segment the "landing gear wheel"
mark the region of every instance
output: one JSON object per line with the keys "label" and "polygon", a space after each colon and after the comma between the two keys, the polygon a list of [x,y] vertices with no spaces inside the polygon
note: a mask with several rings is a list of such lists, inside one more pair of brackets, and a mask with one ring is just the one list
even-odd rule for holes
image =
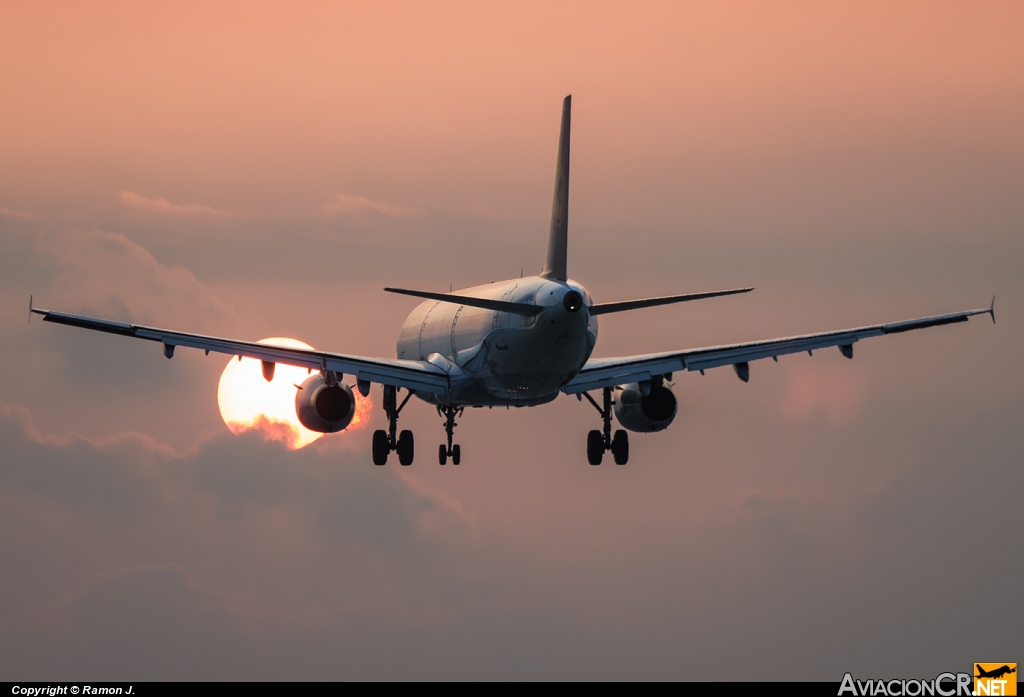
{"label": "landing gear wheel", "polygon": [[612,421],[613,411],[612,388],[605,387],[603,391],[603,404],[599,404],[588,392],[579,393],[584,397],[594,406],[601,416],[603,424],[603,430],[592,430],[588,433],[587,446],[587,454],[589,465],[601,465],[604,451],[611,450],[616,465],[624,465],[628,462],[629,454],[628,432],[619,428],[612,437]]}
{"label": "landing gear wheel", "polygon": [[396,438],[398,415],[415,392],[410,389],[399,405],[397,398],[397,388],[393,386],[383,385],[383,407],[388,420],[388,431],[378,430],[374,432],[372,442],[372,459],[374,464],[378,466],[386,465],[390,451],[397,451],[401,465],[408,466],[412,464],[414,453],[413,435],[411,431],[403,430]]}
{"label": "landing gear wheel", "polygon": [[605,449],[603,436],[601,432],[597,430],[592,430],[588,433],[587,442],[587,457],[590,465],[596,466],[602,464],[603,454]]}
{"label": "landing gear wheel", "polygon": [[373,433],[372,442],[372,460],[374,465],[381,466],[386,464],[390,450],[390,446],[387,432],[383,430],[377,430]]}
{"label": "landing gear wheel", "polygon": [[629,446],[628,435],[626,431],[620,429],[616,431],[612,443],[611,448],[615,463],[618,465],[624,465],[628,462],[629,454]]}
{"label": "landing gear wheel", "polygon": [[402,430],[397,441],[396,449],[399,457],[399,461],[402,466],[410,466],[414,458],[414,440],[413,433],[409,430]]}
{"label": "landing gear wheel", "polygon": [[461,450],[459,445],[453,443],[453,435],[456,424],[455,420],[456,416],[461,416],[464,408],[451,405],[442,405],[437,407],[438,414],[445,418],[445,429],[447,437],[447,444],[442,444],[439,448],[439,464],[445,465],[449,456],[452,460],[453,465],[459,465],[461,460]]}

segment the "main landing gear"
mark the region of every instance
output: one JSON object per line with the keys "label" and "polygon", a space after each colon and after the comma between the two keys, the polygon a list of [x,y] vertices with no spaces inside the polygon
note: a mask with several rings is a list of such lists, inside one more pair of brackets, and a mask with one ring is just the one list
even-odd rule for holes
{"label": "main landing gear", "polygon": [[[397,431],[397,422],[399,414],[414,393],[410,389],[399,405],[397,398],[397,387],[384,385],[383,390],[383,407],[389,422],[388,430],[375,430],[372,440],[372,460],[375,465],[382,466],[386,464],[390,452],[395,451],[402,466],[410,466],[414,458],[414,437],[410,430]],[[447,445],[441,444],[439,448],[439,464],[446,465],[449,457],[454,465],[459,465],[461,460],[461,447],[452,443],[455,424],[455,418],[463,413],[463,408],[447,405],[438,407],[438,413],[446,418],[445,427],[447,438]]]}
{"label": "main landing gear", "polygon": [[437,406],[439,416],[444,416],[446,420],[445,424],[445,428],[447,436],[447,445],[443,444],[439,445],[439,465],[445,465],[450,456],[453,465],[459,465],[461,460],[461,450],[460,445],[452,443],[454,428],[457,425],[455,421],[456,416],[462,417],[463,408],[449,405]]}
{"label": "main landing gear", "polygon": [[384,385],[383,390],[384,397],[383,406],[389,421],[389,431],[377,430],[373,433],[372,446],[372,460],[375,465],[382,466],[386,464],[389,453],[393,451],[397,452],[400,464],[405,467],[412,464],[414,457],[414,440],[413,433],[409,430],[403,430],[396,436],[398,415],[414,393],[410,389],[401,404],[397,404],[397,387]]}
{"label": "main landing gear", "polygon": [[607,387],[603,389],[603,406],[599,405],[588,392],[581,393],[600,413],[603,421],[603,431],[592,430],[588,433],[587,444],[587,456],[589,464],[594,466],[601,465],[604,451],[611,450],[616,465],[624,465],[628,462],[629,452],[628,433],[621,429],[615,431],[614,437],[612,437],[611,421],[613,401],[611,397],[612,388]]}

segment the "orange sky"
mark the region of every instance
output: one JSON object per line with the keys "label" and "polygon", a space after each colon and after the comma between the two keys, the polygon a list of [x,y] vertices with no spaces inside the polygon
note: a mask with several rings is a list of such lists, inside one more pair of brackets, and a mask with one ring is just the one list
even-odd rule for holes
{"label": "orange sky", "polygon": [[[1012,635],[981,629],[977,617],[1020,615],[1019,562],[996,551],[1017,545],[1024,378],[1016,353],[1023,340],[1024,10],[1019,3],[297,3],[4,3],[0,12],[0,453],[0,649],[4,679],[47,679],[103,664],[117,677],[429,677],[720,678],[724,669],[746,678],[931,675],[1012,650]],[[369,430],[329,437],[299,453],[227,433],[217,413],[216,386],[225,359],[180,350],[171,362],[143,343],[24,321],[29,292],[42,307],[248,339],[287,335],[333,351],[392,356],[399,325],[416,303],[380,292],[386,284],[446,290],[537,271],[543,261],[561,97],[574,94],[569,270],[599,301],[754,284],[750,295],[626,314],[603,320],[598,355],[664,350],[843,327],[984,306],[996,292],[998,318],[864,342],[851,363],[832,351],[756,365],[746,386],[727,369],[677,377],[681,416],[666,433],[634,438],[630,466],[588,468],[582,447],[594,410],[567,397],[535,410],[466,412],[458,429],[464,465],[440,469],[430,457],[444,433],[434,411],[413,402],[401,422],[416,432],[418,460],[410,470],[370,466]]]}

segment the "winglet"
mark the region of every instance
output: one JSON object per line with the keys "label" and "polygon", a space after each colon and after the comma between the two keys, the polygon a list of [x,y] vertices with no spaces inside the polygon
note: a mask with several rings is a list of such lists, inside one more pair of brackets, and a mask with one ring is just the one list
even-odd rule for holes
{"label": "winglet", "polygon": [[31,318],[33,314],[43,315],[44,319],[48,319],[52,316],[50,311],[34,307],[33,295],[30,294],[29,309],[29,323],[31,322]]}
{"label": "winglet", "polygon": [[992,320],[993,324],[995,324],[994,305],[995,299],[995,295],[994,295],[990,304],[990,307],[988,311]]}
{"label": "winglet", "polygon": [[44,316],[44,320],[45,319],[50,316],[50,311],[34,307],[33,296],[34,295],[30,295],[29,310],[29,322],[31,322],[31,316],[34,314],[38,314]]}

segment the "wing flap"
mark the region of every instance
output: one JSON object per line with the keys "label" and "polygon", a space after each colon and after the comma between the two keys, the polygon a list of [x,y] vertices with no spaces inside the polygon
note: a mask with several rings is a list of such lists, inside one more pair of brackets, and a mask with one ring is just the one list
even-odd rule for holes
{"label": "wing flap", "polygon": [[579,374],[562,389],[567,394],[574,394],[600,388],[652,379],[656,376],[677,372],[685,368],[679,357],[669,356],[653,356],[646,360],[631,362],[627,359],[606,359],[607,365],[602,361],[590,361]]}
{"label": "wing flap", "polygon": [[798,337],[754,344],[748,346],[740,345],[736,348],[726,347],[714,349],[703,349],[708,353],[702,354],[698,353],[684,360],[687,369],[692,371],[706,369],[778,356],[817,350],[836,346],[851,345],[860,339],[882,334],[878,332],[869,334],[842,333],[820,338],[808,337]]}

